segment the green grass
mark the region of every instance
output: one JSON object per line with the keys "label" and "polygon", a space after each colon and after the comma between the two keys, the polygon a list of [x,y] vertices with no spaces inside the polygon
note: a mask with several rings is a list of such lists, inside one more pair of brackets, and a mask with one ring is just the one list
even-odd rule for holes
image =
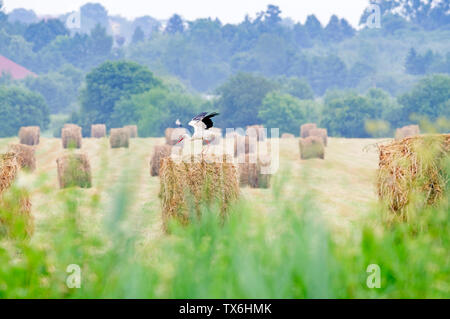
{"label": "green grass", "polygon": [[[371,181],[359,180],[338,163],[342,154],[336,152],[346,141],[330,147],[337,150],[328,164],[318,160],[300,165],[311,165],[298,176],[293,173],[298,161],[282,147],[282,165],[270,190],[243,190],[244,196],[232,209],[229,217],[223,225],[218,221],[216,207],[203,207],[203,218],[191,221],[188,227],[171,224],[171,236],[160,232],[160,208],[156,196],[158,179],[150,177],[146,166],[141,163],[150,149],[127,156],[129,150],[109,150],[106,140],[86,143],[94,164],[94,189],[88,190],[73,188],[59,191],[54,185],[53,166],[41,165],[35,176],[22,175],[16,186],[28,188],[34,195],[36,215],[36,232],[31,240],[0,238],[0,298],[450,298],[449,192],[438,207],[420,209],[408,223],[398,221],[387,223],[384,216],[387,212],[374,201],[366,202],[355,197],[354,202],[342,204],[343,209],[352,209],[345,224],[336,226],[335,220],[345,217],[341,209],[335,211],[323,208],[334,204],[323,197],[321,190],[309,189],[305,185],[322,185],[323,170],[345,171],[339,177],[352,179],[358,188],[370,185]],[[381,271],[381,289],[369,289],[365,283],[369,274],[365,271],[370,264],[379,264]],[[66,267],[74,263],[81,267],[81,289],[68,289]],[[348,160],[365,172],[367,157],[356,160],[354,156]],[[345,191],[346,181],[341,181],[325,191]],[[39,156],[46,161],[49,153],[43,150]],[[130,147],[140,145],[145,141],[135,140]],[[42,145],[50,150],[53,145]]]}

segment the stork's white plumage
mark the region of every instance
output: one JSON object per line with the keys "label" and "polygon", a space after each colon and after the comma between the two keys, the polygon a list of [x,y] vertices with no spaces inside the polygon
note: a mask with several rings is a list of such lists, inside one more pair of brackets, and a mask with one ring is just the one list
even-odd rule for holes
{"label": "stork's white plumage", "polygon": [[217,113],[212,113],[209,115],[207,115],[207,112],[202,112],[191,120],[188,124],[194,128],[194,133],[191,137],[186,133],[182,136],[178,143],[184,140],[201,140],[209,144],[215,137],[214,133],[208,130],[214,125],[211,118],[219,114]]}

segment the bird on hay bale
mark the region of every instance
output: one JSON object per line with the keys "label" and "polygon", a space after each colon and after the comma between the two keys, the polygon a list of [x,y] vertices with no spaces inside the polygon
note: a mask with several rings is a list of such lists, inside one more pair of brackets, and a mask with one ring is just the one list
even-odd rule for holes
{"label": "bird on hay bale", "polygon": [[[208,112],[202,112],[193,118],[188,124],[194,128],[194,133],[191,137],[188,133],[183,134],[179,140],[176,144],[180,143],[184,140],[192,141],[197,140],[202,140],[203,144],[207,144],[209,146],[214,139],[216,138],[216,134],[210,130],[214,124],[212,118],[220,114],[215,112],[208,115]],[[181,125],[178,119],[177,124]]]}

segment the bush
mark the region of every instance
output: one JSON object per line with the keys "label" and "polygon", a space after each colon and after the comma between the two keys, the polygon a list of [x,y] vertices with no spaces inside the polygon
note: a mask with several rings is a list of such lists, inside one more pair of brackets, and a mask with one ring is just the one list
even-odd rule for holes
{"label": "bush", "polygon": [[0,87],[0,137],[8,137],[17,135],[21,126],[39,126],[43,131],[47,128],[50,121],[48,107],[42,95],[32,92],[27,89],[16,87]]}

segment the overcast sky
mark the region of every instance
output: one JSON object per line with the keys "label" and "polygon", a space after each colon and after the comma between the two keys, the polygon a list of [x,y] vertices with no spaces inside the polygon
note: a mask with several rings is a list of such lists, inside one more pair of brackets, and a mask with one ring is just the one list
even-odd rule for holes
{"label": "overcast sky", "polygon": [[102,4],[111,15],[121,15],[130,19],[140,16],[149,15],[159,19],[166,19],[175,13],[181,14],[185,19],[192,20],[205,17],[219,18],[224,23],[236,23],[242,21],[247,13],[253,18],[256,12],[264,10],[268,4],[278,5],[282,11],[282,17],[290,17],[296,21],[304,22],[308,14],[315,14],[323,24],[327,23],[332,13],[345,18],[354,26],[358,25],[361,14],[368,4],[368,0],[241,0],[117,0],[94,0],[90,1],[82,0],[3,0],[7,12],[20,7],[33,10],[40,15],[56,15],[77,10],[84,4],[88,2],[97,2]]}

